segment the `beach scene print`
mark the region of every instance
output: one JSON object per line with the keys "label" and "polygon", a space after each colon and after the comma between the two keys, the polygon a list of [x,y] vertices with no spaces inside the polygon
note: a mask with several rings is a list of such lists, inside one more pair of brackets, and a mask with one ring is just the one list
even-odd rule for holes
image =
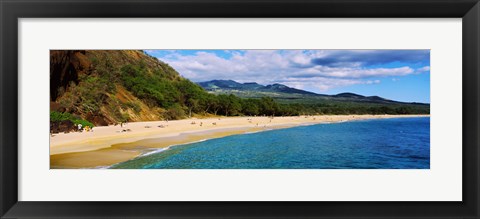
{"label": "beach scene print", "polygon": [[430,50],[317,50],[50,50],[50,169],[157,169],[430,169]]}

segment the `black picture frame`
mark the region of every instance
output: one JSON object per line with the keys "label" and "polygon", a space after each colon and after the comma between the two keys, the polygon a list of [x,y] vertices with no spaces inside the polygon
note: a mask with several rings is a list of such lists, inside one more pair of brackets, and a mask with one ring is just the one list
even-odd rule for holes
{"label": "black picture frame", "polygon": [[[480,46],[479,42],[480,20],[480,6],[477,0],[278,0],[144,0],[140,1],[130,0],[109,1],[79,0],[0,0],[1,30],[0,47],[1,54],[0,93],[0,184],[0,217],[5,218],[130,218],[265,218],[418,218],[479,218],[479,169],[479,123],[478,110]],[[330,17],[409,18],[462,18],[463,62],[462,82],[463,118],[463,202],[457,202],[28,202],[18,201],[18,84],[18,18],[76,18],[102,18],[171,17],[200,17],[223,18],[229,17],[288,18]]]}

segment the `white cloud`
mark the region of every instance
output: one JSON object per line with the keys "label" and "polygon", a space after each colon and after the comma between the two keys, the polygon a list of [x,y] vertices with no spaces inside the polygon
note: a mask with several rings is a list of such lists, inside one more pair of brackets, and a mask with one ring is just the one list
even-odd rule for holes
{"label": "white cloud", "polygon": [[371,80],[349,79],[341,79],[322,77],[316,77],[312,78],[288,78],[281,80],[281,83],[286,85],[292,87],[299,89],[316,90],[324,92],[330,89],[338,87],[342,87],[359,84],[376,84],[380,83],[380,80]]}
{"label": "white cloud", "polygon": [[306,74],[299,73],[298,76],[305,77],[310,77],[319,76],[339,78],[363,78],[376,77],[397,76],[401,76],[408,75],[414,73],[414,69],[409,67],[389,68],[375,68],[371,69],[361,68],[330,67],[320,66],[315,66],[315,67],[308,69]]}
{"label": "white cloud", "polygon": [[426,72],[430,72],[430,66],[426,66],[416,69],[416,72],[421,73]]}
{"label": "white cloud", "polygon": [[[425,72],[429,72],[429,66],[425,66],[421,68],[414,69],[408,66],[397,67],[393,68],[382,67],[372,68],[364,65],[359,61],[351,61],[343,63],[340,57],[338,62],[332,64],[330,59],[328,65],[313,64],[312,60],[321,58],[326,60],[334,52],[327,50],[314,50],[310,51],[294,50],[245,50],[241,52],[235,51],[225,51],[229,54],[229,58],[221,57],[208,50],[189,55],[183,55],[176,52],[172,52],[159,58],[160,60],[169,64],[185,77],[197,82],[218,79],[228,79],[235,80],[239,82],[256,82],[262,84],[267,84],[280,83],[300,89],[307,89],[315,91],[325,91],[332,88],[352,85],[357,84],[375,84],[380,83],[379,77],[387,77],[392,76],[399,77],[412,74]],[[357,53],[353,51],[350,56]],[[365,52],[359,54],[364,56]]]}

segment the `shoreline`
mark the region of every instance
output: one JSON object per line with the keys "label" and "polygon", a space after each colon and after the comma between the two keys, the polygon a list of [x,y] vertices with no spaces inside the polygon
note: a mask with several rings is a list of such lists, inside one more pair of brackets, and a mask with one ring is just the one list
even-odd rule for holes
{"label": "shoreline", "polygon": [[371,119],[420,117],[427,117],[431,115],[323,115],[318,116],[268,117],[227,117],[200,119],[192,118],[183,120],[138,122],[129,123],[123,127],[117,126],[106,126],[94,128],[94,132],[79,132],[63,134],[56,134],[50,137],[50,169],[75,168],[105,168],[150,153],[157,153],[170,147],[239,134],[251,133],[292,127],[304,125],[324,124]]}

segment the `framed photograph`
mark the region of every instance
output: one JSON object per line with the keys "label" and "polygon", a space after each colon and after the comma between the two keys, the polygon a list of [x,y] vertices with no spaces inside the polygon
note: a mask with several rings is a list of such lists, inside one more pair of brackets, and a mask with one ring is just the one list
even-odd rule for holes
{"label": "framed photograph", "polygon": [[165,1],[161,0],[133,1],[44,0],[24,1],[1,1],[1,50],[0,179],[0,217],[5,218],[85,218],[143,218],[206,217],[239,218],[479,218],[479,150],[478,146],[479,42],[480,5],[477,0],[352,1],[332,0],[295,1],[287,0],[259,1]]}

